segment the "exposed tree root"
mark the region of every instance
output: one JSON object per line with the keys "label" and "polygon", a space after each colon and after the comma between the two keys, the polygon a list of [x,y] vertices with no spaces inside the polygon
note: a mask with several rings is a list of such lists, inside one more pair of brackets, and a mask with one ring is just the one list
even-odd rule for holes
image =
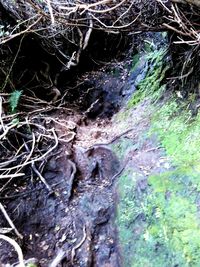
{"label": "exposed tree root", "polygon": [[2,239],[9,243],[13,246],[16,251],[18,255],[19,265],[21,267],[25,267],[23,256],[22,250],[21,249],[16,241],[4,235],[1,235],[0,233],[0,239]]}
{"label": "exposed tree root", "polygon": [[71,263],[73,266],[75,256],[76,254],[76,250],[82,246],[82,245],[85,241],[87,236],[86,231],[86,227],[84,224],[83,231],[83,236],[79,243],[72,248],[71,255]]}

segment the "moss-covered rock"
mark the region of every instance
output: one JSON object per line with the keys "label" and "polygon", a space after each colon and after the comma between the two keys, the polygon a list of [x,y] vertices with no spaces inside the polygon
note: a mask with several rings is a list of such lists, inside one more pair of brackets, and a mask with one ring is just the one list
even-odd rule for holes
{"label": "moss-covered rock", "polygon": [[[140,58],[137,53],[133,58],[133,66],[131,71],[133,74],[137,73],[136,82],[136,87],[137,89],[129,100],[127,105],[129,109],[133,107],[138,103],[143,100],[147,97],[154,101],[158,100],[162,95],[166,88],[165,84],[162,85],[162,82],[165,76],[165,74],[169,66],[164,59],[167,53],[167,49],[165,48],[156,49],[153,51],[146,50]],[[140,71],[140,65],[146,66],[143,71],[143,76],[139,76],[138,71]],[[138,78],[138,83],[137,81]]]}

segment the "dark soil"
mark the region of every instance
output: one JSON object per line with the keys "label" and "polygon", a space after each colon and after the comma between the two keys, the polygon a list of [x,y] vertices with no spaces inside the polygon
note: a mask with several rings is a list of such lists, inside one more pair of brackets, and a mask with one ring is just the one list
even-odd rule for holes
{"label": "dark soil", "polygon": [[[106,66],[97,72],[89,72],[80,77],[81,83],[77,83],[76,88],[63,88],[67,100],[65,106],[74,107],[74,112],[70,115],[63,112],[62,108],[50,115],[53,117],[70,122],[77,126],[73,129],[75,137],[69,144],[61,143],[57,150],[46,162],[42,173],[46,181],[54,191],[49,192],[39,178],[32,176],[30,172],[26,174],[33,179],[23,181],[17,181],[0,199],[5,207],[7,212],[18,230],[23,236],[23,240],[16,239],[23,251],[24,259],[36,258],[41,267],[49,266],[53,267],[57,266],[106,267],[114,267],[121,266],[121,259],[115,218],[117,201],[116,182],[124,163],[113,152],[107,144],[127,130],[127,125],[112,125],[110,118],[118,111],[126,99],[135,90],[134,77],[129,77],[129,71],[131,67],[131,60],[110,64],[108,68]],[[0,262],[13,264],[17,262],[17,255],[13,248],[2,240],[0,244]],[[4,217],[0,213],[0,229],[9,227]],[[65,129],[60,125],[55,125],[58,136],[65,135]],[[144,131],[144,121],[141,128],[136,126],[134,136]],[[128,128],[132,128],[132,121],[139,118],[139,113],[135,112]],[[140,161],[141,155],[134,159]],[[11,237],[16,238],[12,231]],[[138,165],[136,161],[132,163]],[[141,183],[140,187],[145,186]],[[58,265],[54,264],[56,260]]]}
{"label": "dark soil", "polygon": [[[53,156],[45,167],[44,176],[46,180],[53,189],[53,193],[49,194],[45,186],[39,182],[33,184],[31,181],[18,193],[9,193],[7,199],[4,199],[4,204],[16,227],[24,238],[20,243],[26,259],[34,257],[39,260],[41,266],[49,266],[49,264],[61,250],[66,252],[63,258],[63,266],[118,266],[119,262],[119,253],[117,247],[117,237],[115,227],[113,223],[113,217],[115,213],[115,194],[113,190],[112,177],[119,171],[119,162],[116,157],[108,147],[95,147],[87,152],[81,147],[71,145],[70,149],[62,146],[59,154]],[[7,245],[3,243],[0,248],[1,261],[4,263],[12,263],[16,262],[16,255]],[[7,226],[1,216],[1,227]]]}
{"label": "dark soil", "polygon": [[[70,122],[76,125],[76,137],[71,143],[61,145],[52,157],[46,163],[43,173],[44,178],[54,191],[49,193],[46,187],[37,177],[23,181],[18,181],[0,198],[7,212],[18,230],[23,236],[23,240],[17,240],[23,251],[25,259],[35,258],[42,267],[49,266],[52,261],[57,260],[63,266],[114,266],[120,266],[120,255],[118,247],[118,238],[114,221],[116,205],[116,193],[114,189],[115,180],[121,167],[118,159],[109,147],[105,145],[92,146],[96,143],[102,142],[106,143],[117,134],[117,130],[110,135],[103,130],[110,124],[109,117],[118,109],[123,98],[123,79],[118,83],[112,73],[105,74],[103,79],[103,73],[92,74],[93,79],[88,82],[93,85],[93,93],[87,91],[76,100],[81,102],[81,98],[90,99],[88,103],[84,100],[85,106],[79,114],[67,115],[62,110],[54,113],[53,117]],[[17,262],[17,254],[10,245],[3,241],[0,247],[0,259],[3,264],[9,263],[13,264]],[[0,228],[10,227],[1,213]],[[61,135],[65,133],[65,128],[57,125],[56,131]],[[99,99],[99,103],[93,104],[95,98]],[[13,232],[10,237],[16,238]],[[95,118],[94,122],[90,117]],[[121,77],[125,74],[121,72]]]}

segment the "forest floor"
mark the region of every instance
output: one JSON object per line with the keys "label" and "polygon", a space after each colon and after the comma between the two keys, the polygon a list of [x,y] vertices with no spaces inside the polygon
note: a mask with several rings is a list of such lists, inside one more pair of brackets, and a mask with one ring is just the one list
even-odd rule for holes
{"label": "forest floor", "polygon": [[[60,147],[58,153],[50,159],[45,169],[44,175],[45,179],[54,190],[54,194],[49,195],[45,187],[38,183],[35,189],[22,192],[6,200],[8,212],[14,220],[15,225],[24,238],[21,244],[25,258],[36,258],[42,266],[48,266],[53,259],[65,262],[66,266],[121,266],[122,258],[118,235],[119,231],[116,220],[117,204],[120,200],[117,183],[119,177],[132,169],[137,173],[137,188],[138,192],[145,189],[147,185],[147,176],[152,172],[161,170],[166,163],[162,150],[157,142],[151,138],[147,139],[145,135],[149,127],[150,119],[148,115],[148,102],[144,102],[130,112],[126,119],[123,118],[124,111],[122,110],[111,119],[86,120],[80,124],[81,116],[76,114],[68,116],[60,110],[54,114],[54,119],[61,123],[65,120],[76,126],[76,136],[71,143]],[[1,262],[16,262],[16,256],[13,250],[7,245],[1,248]],[[59,126],[60,136],[65,134],[64,126]],[[17,207],[14,211],[13,206]]]}
{"label": "forest floor", "polygon": [[[32,171],[25,169],[27,180],[14,179],[15,183],[1,192],[0,199],[19,233],[17,240],[29,267],[37,266],[112,267],[122,266],[131,267],[147,266],[152,267],[199,266],[200,259],[199,222],[200,199],[199,194],[199,164],[200,116],[193,117],[186,102],[179,98],[175,93],[167,94],[163,79],[166,69],[164,65],[165,51],[160,43],[156,47],[153,41],[148,41],[150,47],[134,56],[130,66],[130,61],[112,64],[108,73],[105,69],[98,72],[86,75],[80,91],[86,92],[80,95],[79,104],[82,102],[84,109],[80,111],[61,107],[40,111],[39,115],[34,113],[32,119],[28,118],[28,138],[17,131],[13,132],[19,136],[14,144],[21,145],[16,154],[23,148],[28,150],[20,154],[23,160],[26,155],[25,165],[29,159],[31,143],[35,149],[32,154],[36,160],[46,154],[46,150],[51,152],[40,165],[35,161],[42,171],[33,176]],[[12,266],[16,266],[17,258],[15,248],[2,240],[0,248],[0,260],[4,266],[8,262]],[[1,213],[0,230],[9,231],[11,238],[16,236]],[[6,152],[13,145],[12,141],[4,147]],[[51,146],[57,140],[54,150],[49,149],[49,142]],[[49,133],[56,133],[57,137],[55,141]],[[46,130],[43,125],[52,127]],[[153,37],[158,41],[158,34]],[[10,166],[9,171],[16,167]],[[23,236],[20,240],[19,232]],[[42,138],[43,144],[39,146]],[[129,69],[124,67],[129,64]]]}

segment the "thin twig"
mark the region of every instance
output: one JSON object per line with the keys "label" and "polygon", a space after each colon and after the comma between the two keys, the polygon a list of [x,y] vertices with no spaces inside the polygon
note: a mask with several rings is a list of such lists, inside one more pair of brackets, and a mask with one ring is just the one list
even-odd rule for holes
{"label": "thin twig", "polygon": [[91,146],[86,150],[85,149],[85,153],[86,153],[91,150],[97,147],[102,146],[107,146],[113,143],[118,139],[127,134],[130,132],[135,130],[135,127],[131,128],[120,134],[116,136],[110,141],[106,143],[98,143]]}
{"label": "thin twig", "polygon": [[13,61],[8,72],[6,76],[6,78],[3,85],[2,84],[1,91],[5,91],[4,90],[9,80],[10,75],[12,71],[14,65],[21,49],[21,47],[23,40],[25,36],[26,35],[23,35],[20,41],[18,49],[15,56],[14,57]]}
{"label": "thin twig", "polygon": [[5,128],[2,117],[3,113],[2,99],[1,95],[0,97],[0,123],[3,130],[3,132],[5,132]]}
{"label": "thin twig", "polygon": [[68,160],[69,163],[72,169],[72,172],[69,179],[69,193],[70,191],[68,199],[71,197],[73,184],[74,180],[77,170],[75,163],[70,160]]}
{"label": "thin twig", "polygon": [[20,239],[23,239],[23,236],[19,233],[14,224],[10,218],[2,204],[0,202],[0,209],[2,212],[7,221],[16,234]]}
{"label": "thin twig", "polygon": [[53,192],[52,188],[50,186],[46,181],[45,179],[37,169],[35,165],[35,164],[34,160],[31,165],[33,170],[40,179],[44,185],[45,185],[49,192]]}
{"label": "thin twig", "polygon": [[6,38],[1,41],[0,40],[0,44],[4,44],[9,41],[21,35],[32,31],[31,28],[37,24],[42,18],[42,16],[40,16],[34,23],[27,27],[28,28],[24,30],[19,32],[20,33],[13,34]]}
{"label": "thin twig", "polygon": [[[46,181],[44,177],[42,175],[37,169],[35,165],[35,164],[34,160],[31,164],[31,166],[36,175],[38,176],[44,185],[45,185],[49,192],[52,192],[52,188],[50,186]],[[32,146],[31,152],[27,144],[25,142],[24,144],[25,146],[27,151],[29,152],[29,159],[32,154],[34,149],[34,146]],[[32,142],[35,143],[35,142],[36,141]]]}
{"label": "thin twig", "polygon": [[52,26],[53,25],[55,24],[55,19],[53,13],[53,11],[50,0],[46,0],[46,1],[49,11],[51,19]]}
{"label": "thin twig", "polygon": [[49,132],[50,130],[53,134],[55,142],[54,146],[52,146],[49,150],[39,157],[36,157],[32,159],[31,160],[24,163],[20,164],[16,166],[10,167],[9,169],[7,168],[3,168],[0,170],[5,170],[5,171],[7,170],[12,171],[10,170],[18,169],[20,167],[24,167],[30,164],[32,164],[32,162],[37,162],[42,160],[45,159],[46,156],[50,154],[53,150],[57,148],[59,142],[56,134],[54,129],[50,129]]}
{"label": "thin twig", "polygon": [[66,254],[66,252],[60,249],[57,254],[55,258],[49,266],[50,267],[57,267],[59,263],[63,260]]}

